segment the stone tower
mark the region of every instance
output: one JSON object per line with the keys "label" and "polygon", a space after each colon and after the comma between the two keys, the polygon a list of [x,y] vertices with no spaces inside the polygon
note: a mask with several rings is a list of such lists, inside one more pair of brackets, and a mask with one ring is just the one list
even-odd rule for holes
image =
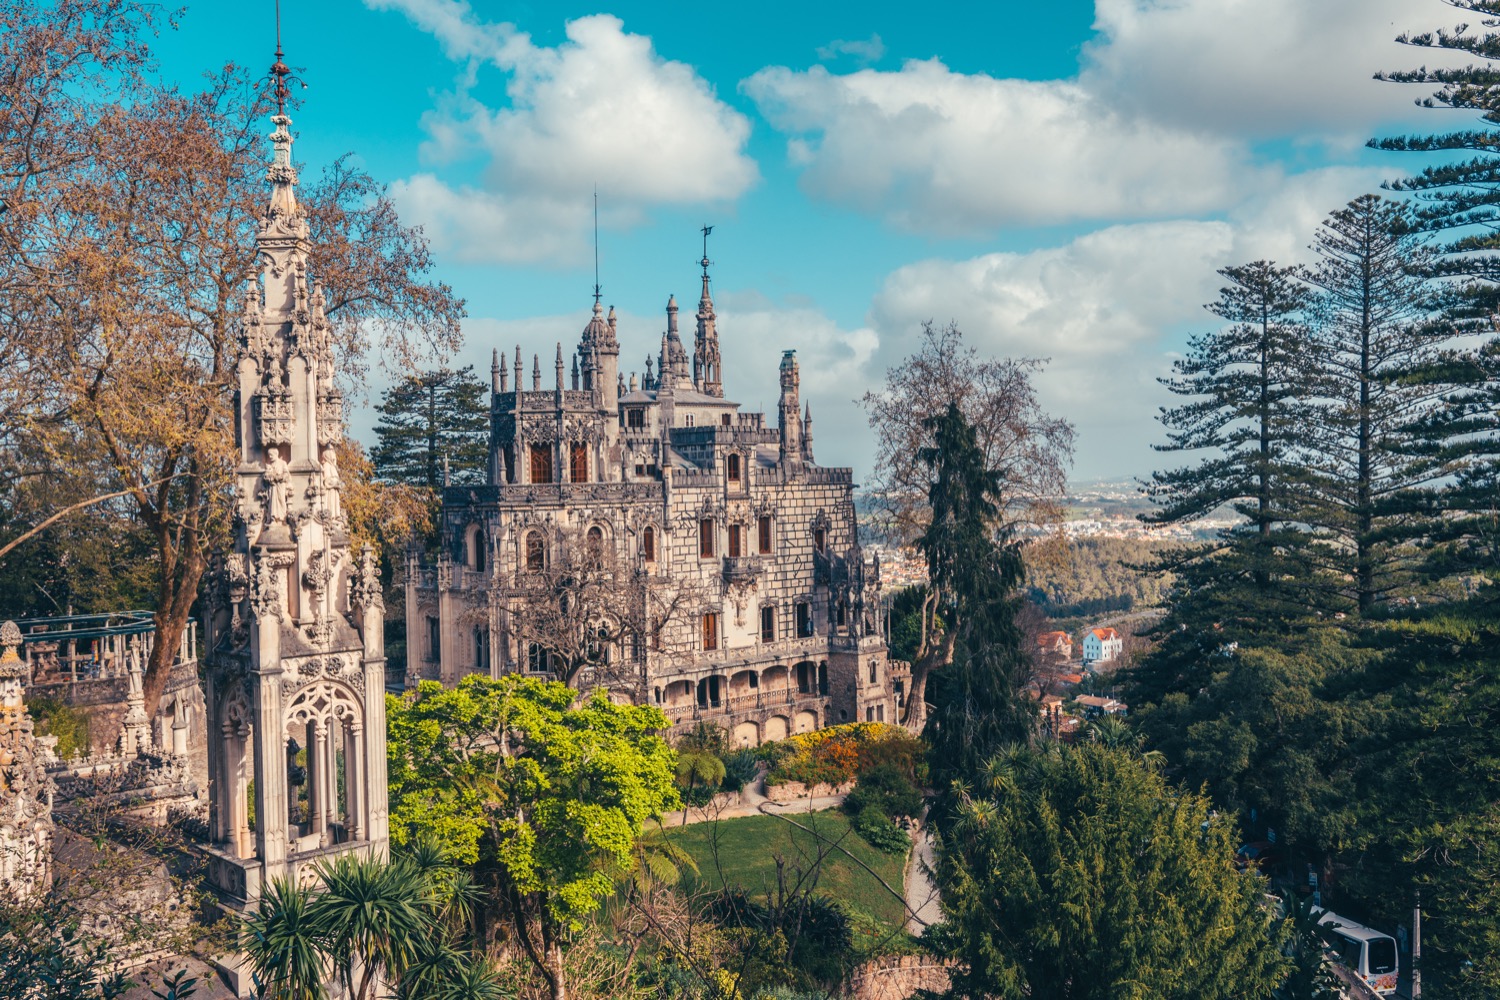
{"label": "stone tower", "polygon": [[53,786],[46,767],[52,753],[35,734],[23,701],[23,690],[27,669],[18,652],[23,638],[14,621],[0,625],[0,894],[12,894],[22,899],[45,891],[50,883],[51,861]]}
{"label": "stone tower", "polygon": [[710,291],[709,260],[706,254],[706,238],[705,234],[705,254],[700,263],[703,271],[701,295],[698,308],[693,369],[694,380],[699,392],[705,395],[720,398],[724,396],[719,346],[716,328],[716,317]]}
{"label": "stone tower", "polygon": [[341,505],[337,446],[342,440],[343,414],[323,290],[308,274],[309,226],[297,199],[288,116],[275,114],[269,196],[256,241],[258,273],[245,292],[234,406],[237,450],[232,548],[219,562],[209,593],[207,674],[212,838],[210,882],[231,910],[252,906],[268,879],[302,879],[313,864],[345,850],[385,855],[388,823],[384,697],[383,607],[377,567],[370,547],[353,554]]}

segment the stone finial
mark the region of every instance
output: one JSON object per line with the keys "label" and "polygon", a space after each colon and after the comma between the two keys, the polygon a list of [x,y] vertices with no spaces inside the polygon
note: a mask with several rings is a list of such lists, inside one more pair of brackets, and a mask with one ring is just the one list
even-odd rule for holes
{"label": "stone finial", "polygon": [[533,360],[532,383],[533,391],[539,391],[541,378],[539,362],[539,354],[534,353]]}
{"label": "stone finial", "polygon": [[25,664],[18,652],[23,640],[22,633],[14,621],[6,620],[0,627],[0,660],[0,678],[21,678],[25,676],[26,670]]}
{"label": "stone finial", "polygon": [[498,348],[492,349],[492,363],[491,367],[492,383],[492,392],[496,393],[503,392],[501,378],[501,374],[502,368],[499,355]]}

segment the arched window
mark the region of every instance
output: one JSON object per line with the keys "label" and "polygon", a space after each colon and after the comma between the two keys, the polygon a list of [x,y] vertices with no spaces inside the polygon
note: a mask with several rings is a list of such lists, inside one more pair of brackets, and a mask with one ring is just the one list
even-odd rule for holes
{"label": "arched window", "polygon": [[714,523],[710,518],[699,521],[700,539],[700,558],[712,558],[715,554],[715,532]]}
{"label": "arched window", "polygon": [[826,532],[824,528],[820,526],[814,528],[813,536],[814,540],[814,546],[817,552],[821,553],[825,551],[826,543]]}
{"label": "arched window", "polygon": [[727,456],[726,464],[728,481],[738,482],[741,478],[740,469],[740,456],[737,454],[731,454]]}
{"label": "arched window", "polygon": [[758,549],[761,554],[770,554],[772,550],[772,518],[768,515],[760,517],[758,521]]}
{"label": "arched window", "polygon": [[656,558],[656,541],[654,527],[648,526],[643,530],[641,547],[643,560],[647,562],[654,562]]}
{"label": "arched window", "polygon": [[598,562],[603,559],[604,550],[603,531],[597,526],[589,528],[586,534],[586,553],[589,560],[593,562]]}
{"label": "arched window", "polygon": [[541,534],[534,531],[527,535],[525,545],[525,551],[526,569],[530,572],[539,572],[544,569],[545,561],[545,544]]}
{"label": "arched window", "polygon": [[480,526],[472,526],[468,534],[468,556],[467,561],[470,569],[480,572],[485,570],[485,540],[483,530]]}

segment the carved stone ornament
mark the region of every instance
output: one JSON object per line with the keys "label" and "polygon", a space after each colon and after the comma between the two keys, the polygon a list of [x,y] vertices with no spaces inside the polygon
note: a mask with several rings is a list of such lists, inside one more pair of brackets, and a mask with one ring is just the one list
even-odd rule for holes
{"label": "carved stone ornament", "polygon": [[257,389],[251,400],[257,424],[260,440],[265,446],[289,446],[292,440],[293,428],[293,406],[289,390],[277,380]]}
{"label": "carved stone ornament", "polygon": [[18,652],[23,640],[22,633],[14,621],[6,620],[0,627],[0,677],[16,678],[24,676],[25,665]]}
{"label": "carved stone ornament", "polygon": [[250,596],[251,615],[258,621],[273,618],[279,621],[284,619],[283,597],[280,576],[272,565],[263,548],[255,558],[255,569]]}
{"label": "carved stone ornament", "polygon": [[339,443],[343,437],[343,402],[341,393],[336,389],[329,389],[319,395],[317,410],[317,427],[319,444],[324,447]]}
{"label": "carved stone ornament", "polygon": [[260,494],[265,505],[266,521],[272,524],[287,521],[291,493],[290,484],[290,467],[278,448],[272,446],[269,450],[262,478],[263,485]]}
{"label": "carved stone ornament", "polygon": [[334,629],[334,625],[331,618],[320,611],[315,619],[304,630],[309,641],[318,646],[326,648],[332,641]]}
{"label": "carved stone ornament", "polygon": [[362,610],[384,610],[383,599],[379,569],[374,557],[374,550],[369,544],[362,549],[360,563],[352,575],[350,583],[350,599],[353,606]]}
{"label": "carved stone ornament", "polygon": [[326,590],[330,576],[330,572],[323,550],[314,550],[309,557],[307,567],[303,575],[303,582],[316,595],[320,595]]}

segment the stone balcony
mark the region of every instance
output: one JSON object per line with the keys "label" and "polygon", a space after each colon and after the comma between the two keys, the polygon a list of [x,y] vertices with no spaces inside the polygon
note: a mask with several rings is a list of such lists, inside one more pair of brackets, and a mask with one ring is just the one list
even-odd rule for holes
{"label": "stone balcony", "polygon": [[762,562],[758,556],[724,557],[722,572],[724,581],[729,584],[753,582],[759,575],[762,569]]}

